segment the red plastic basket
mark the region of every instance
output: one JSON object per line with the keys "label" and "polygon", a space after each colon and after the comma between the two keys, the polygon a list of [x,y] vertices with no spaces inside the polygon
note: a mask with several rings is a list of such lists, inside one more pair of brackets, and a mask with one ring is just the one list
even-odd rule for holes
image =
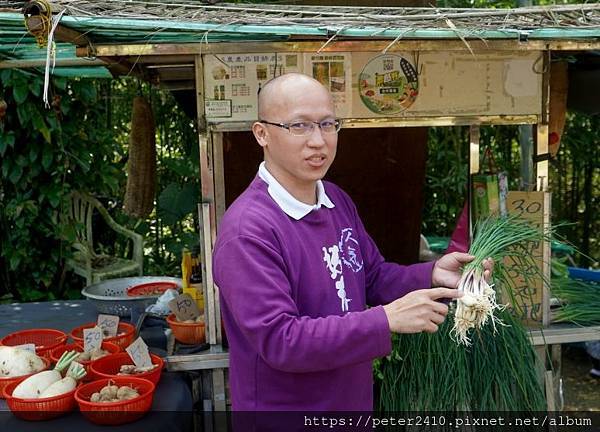
{"label": "red plastic basket", "polygon": [[[72,343],[74,344],[69,344],[58,347],[51,351],[51,359],[55,364],[59,360],[62,354],[66,351],[72,351],[83,352],[83,345],[76,343]],[[120,347],[114,343],[108,342],[103,342],[101,346],[102,349],[109,352],[111,354],[117,353],[121,351]],[[89,367],[92,362],[91,360],[83,361],[76,360],[77,362],[83,365],[85,369],[87,374],[82,380],[83,382],[91,381],[93,377]]]}
{"label": "red plastic basket", "polygon": [[[121,365],[134,364],[127,352],[120,352],[120,353],[112,354],[99,359],[92,362],[90,366],[90,371],[93,379],[123,377],[123,375],[118,375]],[[146,372],[134,375],[131,377],[141,378],[149,380],[155,384],[158,384],[164,364],[164,361],[158,356],[154,354],[150,354],[151,360],[153,364],[158,365],[153,370]]]}
{"label": "red plastic basket", "polygon": [[169,289],[178,289],[178,284],[174,282],[162,281],[152,282],[140,284],[132,286],[127,289],[127,296],[152,296],[161,295]]}
{"label": "red plastic basket", "polygon": [[[110,342],[119,346],[121,351],[123,351],[133,342],[135,334],[135,327],[129,323],[119,322],[117,330],[117,336],[109,337],[104,337],[104,342]],[[98,324],[96,323],[89,323],[84,325],[77,327],[71,331],[70,336],[77,343],[83,345],[83,330],[86,329],[92,328]]]}
{"label": "red plastic basket", "polygon": [[0,345],[11,346],[16,346],[26,344],[35,344],[36,348],[36,355],[50,359],[50,351],[58,346],[65,344],[68,338],[67,334],[61,331],[52,329],[27,329],[9,334],[0,340]]}
{"label": "red plastic basket", "polygon": [[45,398],[24,399],[20,398],[12,397],[12,393],[20,382],[14,382],[4,388],[3,395],[9,408],[15,416],[25,420],[34,421],[39,421],[52,419],[65,414],[75,409],[77,405],[74,396],[76,389],[61,395]]}
{"label": "red plastic basket", "polygon": [[[152,404],[155,387],[154,383],[146,379],[130,377],[117,377],[115,378],[98,380],[80,386],[76,391],[74,396],[81,412],[87,419],[94,423],[104,425],[115,425],[127,423],[134,421],[142,417],[151,408]],[[140,396],[129,400],[103,403],[90,401],[92,394],[99,391],[109,383],[119,386],[127,385],[131,386],[139,392]]]}
{"label": "red plastic basket", "polygon": [[[13,377],[0,377],[0,399],[5,397],[4,396],[3,390],[9,386],[9,385],[15,383],[17,384],[35,373],[24,375]],[[50,360],[44,357],[40,357],[45,364],[44,368],[38,372],[49,369],[51,362]]]}
{"label": "red plastic basket", "polygon": [[204,343],[206,339],[205,336],[205,322],[187,323],[177,321],[174,314],[170,314],[166,320],[173,333],[173,335],[177,341],[186,344],[197,344]]}

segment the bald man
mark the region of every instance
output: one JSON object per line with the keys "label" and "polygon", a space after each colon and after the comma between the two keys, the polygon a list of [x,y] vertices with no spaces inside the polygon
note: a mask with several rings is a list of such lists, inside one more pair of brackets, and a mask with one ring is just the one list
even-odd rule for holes
{"label": "bald man", "polygon": [[230,347],[230,382],[232,409],[242,411],[262,410],[310,411],[371,410],[373,403],[372,359],[390,354],[392,333],[435,332],[448,312],[448,307],[437,299],[458,297],[457,285],[460,267],[474,257],[458,253],[446,255],[436,262],[406,266],[386,262],[365,229],[351,199],[336,185],[322,180],[335,158],[340,120],[336,118],[333,101],[327,89],[314,79],[300,74],[285,74],[268,82],[259,94],[258,121],[251,127],[256,140],[263,149],[264,158],[252,183],[229,208],[222,219],[213,257],[215,282],[220,289],[222,314]]}

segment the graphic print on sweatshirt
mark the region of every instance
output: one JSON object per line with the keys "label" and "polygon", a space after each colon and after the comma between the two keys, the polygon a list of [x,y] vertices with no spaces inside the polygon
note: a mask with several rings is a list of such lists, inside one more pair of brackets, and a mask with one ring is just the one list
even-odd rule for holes
{"label": "graphic print on sweatshirt", "polygon": [[345,289],[342,263],[354,272],[359,272],[363,267],[363,263],[362,259],[357,252],[359,249],[358,241],[353,236],[353,232],[352,228],[346,228],[341,231],[339,243],[328,247],[322,247],[323,259],[330,274],[331,279],[335,281],[335,288],[337,291],[337,295],[341,302],[341,308],[342,312],[347,312],[349,303],[352,299],[348,298]]}

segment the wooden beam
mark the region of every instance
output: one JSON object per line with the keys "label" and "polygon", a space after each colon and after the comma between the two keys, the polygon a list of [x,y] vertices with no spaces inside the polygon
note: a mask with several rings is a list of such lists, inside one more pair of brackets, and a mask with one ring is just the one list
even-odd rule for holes
{"label": "wooden beam", "polygon": [[554,324],[542,330],[534,330],[530,331],[530,337],[532,344],[536,346],[569,343],[591,341],[600,339],[600,326],[581,327],[567,324]]}
{"label": "wooden beam", "polygon": [[[323,46],[324,40],[317,41],[269,42],[261,42],[211,43],[207,45],[198,43],[190,44],[139,44],[99,45],[95,47],[99,55],[112,56],[144,56],[210,54],[278,52],[315,52]],[[583,51],[600,49],[600,41],[557,41],[531,40],[527,42],[521,42],[514,40],[469,40],[469,45],[474,53],[478,53],[498,51],[542,51],[546,50],[557,51]],[[469,48],[461,41],[453,40],[399,40],[389,48],[387,52],[410,51],[465,51],[469,52]],[[391,40],[369,40],[335,41],[323,48],[322,52],[381,52],[389,46]],[[85,56],[85,50],[77,50],[77,56]]]}
{"label": "wooden beam", "polygon": [[[390,127],[409,127],[432,126],[468,126],[473,124],[488,125],[502,125],[536,124],[539,118],[536,114],[529,115],[507,116],[451,116],[429,117],[368,118],[362,119],[350,118],[352,119],[343,119],[343,128],[367,128]],[[253,121],[221,122],[210,122],[209,118],[211,130],[225,132],[250,131]]]}
{"label": "wooden beam", "polygon": [[123,76],[133,76],[155,84],[157,74],[148,72],[147,70],[137,63],[131,63],[126,59],[118,57],[110,57],[98,56],[97,59],[104,61],[106,66],[114,77]]}
{"label": "wooden beam", "polygon": [[194,55],[170,55],[167,54],[163,55],[134,56],[128,57],[128,61],[135,63],[159,65],[165,64],[174,65],[189,64],[194,65]]}
{"label": "wooden beam", "polygon": [[161,88],[172,91],[187,90],[195,91],[195,80],[182,80],[180,81],[161,81],[159,84]]}
{"label": "wooden beam", "polygon": [[[0,61],[0,69],[25,68],[45,67],[46,62],[45,58],[43,59],[19,60],[8,60]],[[55,67],[61,67],[102,66],[106,66],[105,62],[99,59],[92,60],[80,59],[76,58],[74,59],[56,59],[55,63]]]}
{"label": "wooden beam", "polygon": [[[79,57],[92,57],[103,62],[113,76],[119,76],[123,75],[130,76],[135,76],[148,81],[152,81],[151,74],[146,73],[140,68],[138,68],[136,63],[131,63],[126,59],[110,57],[98,55],[89,38],[80,32],[59,24],[55,30],[54,37],[56,41],[70,43],[76,45],[76,51]],[[42,21],[40,17],[35,15],[26,18],[28,28],[34,31],[42,28]]]}
{"label": "wooden beam", "polygon": [[189,355],[175,355],[166,357],[166,366],[169,371],[184,371],[223,368],[229,368],[229,353],[225,352],[216,353],[214,352],[206,352],[204,353]]}
{"label": "wooden beam", "polygon": [[[255,53],[266,52],[315,52],[323,47],[325,40],[319,41],[273,42],[261,42],[211,43],[207,45],[202,43],[184,44],[126,44],[96,45],[97,55],[108,56],[182,55],[201,54]],[[514,40],[470,40],[469,44],[473,52],[514,51],[541,51],[548,48],[549,43],[545,41],[530,41],[525,43]],[[387,52],[406,51],[469,51],[469,47],[459,40],[399,40],[389,48]],[[321,51],[326,52],[381,52],[390,45],[391,40],[370,40],[334,40]],[[78,50],[76,55],[81,56],[86,55]],[[600,48],[600,40],[596,45],[596,49]],[[567,45],[573,49],[575,49],[575,45]]]}
{"label": "wooden beam", "polygon": [[194,80],[195,78],[194,70],[193,66],[188,68],[167,68],[169,69],[147,67],[148,70],[154,72],[158,77],[160,82],[169,81],[173,81]]}
{"label": "wooden beam", "polygon": [[[77,31],[60,24],[59,23],[54,33],[54,37],[57,41],[70,43],[79,46],[86,46],[90,45],[90,41],[87,36]],[[28,29],[35,31],[38,30],[43,29],[42,21],[39,16],[31,16],[26,18],[26,22]]]}

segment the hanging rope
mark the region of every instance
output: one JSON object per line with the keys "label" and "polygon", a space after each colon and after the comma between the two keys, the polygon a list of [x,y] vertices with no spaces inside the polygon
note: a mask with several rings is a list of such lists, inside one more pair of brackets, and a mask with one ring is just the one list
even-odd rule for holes
{"label": "hanging rope", "polygon": [[50,108],[49,98],[50,68],[50,64],[52,61],[52,71],[54,70],[56,58],[56,46],[54,42],[54,34],[62,16],[65,12],[65,9],[56,16],[52,18],[52,26],[48,34],[48,41],[46,62],[45,69],[45,75],[44,86],[43,99],[46,108]]}
{"label": "hanging rope", "polygon": [[29,33],[36,39],[39,48],[44,48],[47,44],[52,22],[52,12],[50,4],[47,0],[32,0],[23,9],[24,17],[24,24]]}

